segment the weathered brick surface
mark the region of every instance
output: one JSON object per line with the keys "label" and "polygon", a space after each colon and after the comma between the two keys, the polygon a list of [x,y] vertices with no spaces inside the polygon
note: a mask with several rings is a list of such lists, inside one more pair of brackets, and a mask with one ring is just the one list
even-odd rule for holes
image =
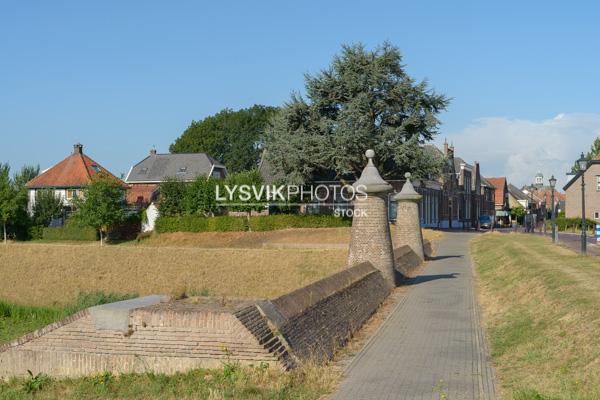
{"label": "weathered brick surface", "polygon": [[349,266],[365,262],[369,262],[382,273],[383,277],[391,284],[395,284],[395,278],[393,252],[388,221],[387,202],[387,195],[370,194],[365,198],[357,197],[354,201],[354,205],[355,215],[353,219],[348,261]]}
{"label": "weathered brick surface", "polygon": [[82,317],[26,341],[22,340],[14,342],[0,354],[0,376],[26,375],[28,369],[35,373],[43,372],[52,376],[78,376],[107,370],[119,373],[150,371],[168,373],[201,367],[216,367],[229,358],[243,363],[264,362],[280,365],[278,357],[270,353],[234,315],[234,310],[223,309],[219,310],[188,304],[179,306],[175,303],[158,305],[131,311],[131,330],[126,332],[96,329],[91,316],[85,313]]}
{"label": "weathered brick surface", "polygon": [[418,203],[416,201],[404,200],[398,200],[397,207],[396,229],[395,231],[394,244],[396,247],[409,246],[418,257],[424,261],[423,240],[419,217]]}
{"label": "weathered brick surface", "polygon": [[278,335],[273,332],[265,316],[259,310],[256,305],[252,305],[240,310],[235,313],[236,318],[240,321],[257,340],[260,345],[267,351],[278,359],[286,369],[293,368],[296,364],[290,355],[286,346]]}
{"label": "weathered brick surface", "polygon": [[368,263],[363,263],[272,301],[277,310],[284,319],[278,327],[294,355],[301,360],[330,358],[335,350],[346,342],[351,336],[373,313],[390,292],[390,287],[378,270]]}

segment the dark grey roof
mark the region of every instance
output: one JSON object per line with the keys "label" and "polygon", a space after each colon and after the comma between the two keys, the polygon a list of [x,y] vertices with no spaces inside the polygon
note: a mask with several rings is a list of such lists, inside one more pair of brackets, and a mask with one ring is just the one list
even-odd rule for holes
{"label": "dark grey roof", "polygon": [[510,194],[518,200],[529,200],[529,196],[528,196],[523,192],[515,186],[513,184],[509,184],[508,186],[508,190]]}
{"label": "dark grey roof", "polygon": [[468,167],[471,169],[474,169],[474,166],[468,163],[461,158],[459,157],[454,157],[454,166],[456,171],[460,171],[460,167],[463,163]]}
{"label": "dark grey roof", "polygon": [[259,163],[258,170],[263,179],[264,183],[268,184],[272,184],[284,178],[286,176],[280,172],[274,173],[272,165],[267,156],[267,151],[265,148],[262,153],[260,162]]}
{"label": "dark grey roof", "polygon": [[495,186],[488,180],[485,177],[481,176],[481,183],[482,185],[495,188]]}
{"label": "dark grey roof", "polygon": [[133,166],[125,180],[127,183],[140,182],[161,182],[168,178],[177,178],[186,181],[191,181],[195,179],[199,176],[209,176],[213,167],[225,169],[225,166],[205,153],[178,153],[176,154],[152,154]]}

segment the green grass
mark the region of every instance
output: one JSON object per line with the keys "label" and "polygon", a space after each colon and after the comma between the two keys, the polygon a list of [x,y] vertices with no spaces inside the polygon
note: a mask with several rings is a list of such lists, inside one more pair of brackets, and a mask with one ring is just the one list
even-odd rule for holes
{"label": "green grass", "polygon": [[503,398],[519,400],[585,400],[600,399],[600,258],[582,256],[559,246],[552,245],[548,239],[530,235],[516,234],[485,234],[473,240],[471,248],[477,271],[479,296],[492,355]]}
{"label": "green grass", "polygon": [[63,318],[85,308],[96,305],[109,303],[135,297],[137,296],[133,294],[129,295],[107,294],[100,292],[83,292],[78,295],[77,299],[67,306],[62,308],[44,307],[38,307],[8,303],[0,300],[0,344],[12,340]]}
{"label": "green grass", "polygon": [[332,390],[337,376],[325,367],[304,367],[288,372],[262,365],[243,367],[236,363],[224,363],[221,369],[200,369],[168,376],[163,374],[127,374],[115,376],[107,372],[83,378],[55,380],[43,375],[34,376],[24,379],[13,379],[7,382],[0,382],[0,399],[5,400],[30,399],[308,399],[318,399]]}

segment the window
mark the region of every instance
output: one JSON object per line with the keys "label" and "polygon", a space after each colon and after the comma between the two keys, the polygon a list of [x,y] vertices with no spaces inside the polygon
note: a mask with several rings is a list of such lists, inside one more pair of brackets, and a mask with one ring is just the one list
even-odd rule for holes
{"label": "window", "polygon": [[599,191],[600,191],[600,175],[598,176],[596,176],[596,190]]}
{"label": "window", "polygon": [[600,212],[596,212],[598,211],[594,212],[594,219],[600,219]]}
{"label": "window", "polygon": [[90,167],[97,173],[101,172],[101,170],[99,166],[95,164],[94,164]]}
{"label": "window", "polygon": [[149,168],[145,167],[140,170],[140,174],[146,174],[148,170],[148,169]]}
{"label": "window", "polygon": [[72,198],[77,198],[78,194],[78,191],[75,189],[67,189],[66,192],[66,199],[69,200],[74,199]]}

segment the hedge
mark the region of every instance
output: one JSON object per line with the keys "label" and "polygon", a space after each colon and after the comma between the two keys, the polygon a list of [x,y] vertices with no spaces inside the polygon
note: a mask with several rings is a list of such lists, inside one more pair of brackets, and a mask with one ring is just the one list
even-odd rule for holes
{"label": "hedge", "polygon": [[351,226],[352,219],[348,218],[343,218],[330,215],[306,215],[284,214],[278,214],[280,215],[259,216],[250,218],[250,226],[252,231],[265,231],[295,228],[317,228],[340,227],[344,227]]}
{"label": "hedge", "polygon": [[342,218],[329,215],[301,215],[282,214],[278,215],[260,216],[251,217],[249,223],[247,217],[219,216],[212,217],[194,216],[182,216],[178,217],[170,216],[162,216],[157,219],[155,227],[158,233],[173,232],[243,231],[267,231],[294,228],[311,228],[344,227],[351,225],[351,219]]}
{"label": "hedge", "polygon": [[[582,222],[581,218],[572,218],[558,217],[556,219],[557,231],[577,230],[581,230],[581,222]],[[591,219],[586,219],[587,230],[595,230],[596,221],[590,220]],[[550,218],[546,220],[546,224],[547,228],[551,229],[552,223]]]}
{"label": "hedge", "polygon": [[52,241],[94,241],[98,239],[96,230],[90,227],[81,227],[74,225],[67,225],[62,227],[44,227],[42,233],[42,239]]}

